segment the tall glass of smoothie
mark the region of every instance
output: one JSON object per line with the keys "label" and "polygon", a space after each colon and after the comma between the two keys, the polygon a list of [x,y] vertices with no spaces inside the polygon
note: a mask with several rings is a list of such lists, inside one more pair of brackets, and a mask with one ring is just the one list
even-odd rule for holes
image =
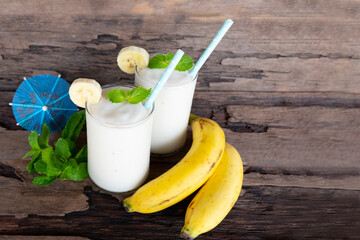
{"label": "tall glass of smoothie", "polygon": [[[172,74],[159,94],[155,101],[154,120],[151,141],[151,153],[156,154],[169,154],[175,152],[181,148],[185,144],[188,122],[194,93],[196,84],[197,76],[194,77],[187,71],[180,72],[175,70]],[[139,86],[145,88],[153,88],[163,73],[165,69],[155,69],[143,68],[141,69],[135,68],[135,86]]]}
{"label": "tall glass of smoothie", "polygon": [[89,175],[92,181],[101,188],[113,192],[125,192],[130,191],[138,187],[146,180],[149,170],[151,133],[153,120],[153,115],[154,105],[149,109],[145,108],[142,103],[135,104],[131,104],[127,102],[119,103],[112,103],[105,97],[107,92],[113,89],[118,88],[131,91],[132,87],[126,86],[107,86],[103,87],[102,95],[98,103],[90,105],[86,105],[86,119],[87,133],[88,155],[88,169]]}

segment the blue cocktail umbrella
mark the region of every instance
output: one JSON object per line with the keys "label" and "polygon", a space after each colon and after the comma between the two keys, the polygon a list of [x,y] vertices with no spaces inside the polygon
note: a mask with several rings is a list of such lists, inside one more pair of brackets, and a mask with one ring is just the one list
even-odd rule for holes
{"label": "blue cocktail umbrella", "polygon": [[28,79],[24,78],[24,82],[19,87],[16,91],[13,100],[13,102],[9,104],[12,106],[14,115],[18,123],[17,124],[28,130],[34,130],[41,133],[43,123],[46,123],[50,130],[50,132],[56,132],[63,129],[67,120],[72,114],[78,110],[77,106],[71,101],[68,93],[70,85],[63,79],[59,76],[45,75],[39,75]]}

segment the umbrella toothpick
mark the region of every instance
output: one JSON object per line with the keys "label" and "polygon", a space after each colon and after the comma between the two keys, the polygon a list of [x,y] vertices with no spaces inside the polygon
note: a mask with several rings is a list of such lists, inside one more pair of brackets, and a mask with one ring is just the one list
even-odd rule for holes
{"label": "umbrella toothpick", "polygon": [[23,77],[23,81],[16,91],[12,102],[8,104],[12,107],[16,120],[16,125],[32,131],[36,131],[40,134],[44,122],[48,125],[50,132],[55,132],[61,130],[72,113],[78,110],[77,106],[71,102],[68,91],[70,86],[65,80],[61,78],[61,74],[58,73],[58,76],[46,75],[40,75],[33,77]]}

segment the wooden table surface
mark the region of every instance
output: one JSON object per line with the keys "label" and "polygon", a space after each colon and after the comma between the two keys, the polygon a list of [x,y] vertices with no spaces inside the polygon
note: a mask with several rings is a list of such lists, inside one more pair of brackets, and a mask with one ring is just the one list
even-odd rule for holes
{"label": "wooden table surface", "polygon": [[[57,181],[48,187],[37,187],[31,183],[33,176],[26,172],[27,161],[21,159],[29,149],[27,138],[29,132],[17,127],[9,103],[23,78],[45,73],[60,75],[69,82],[80,77],[94,78],[101,83],[133,83],[135,77],[121,72],[116,63],[116,56],[121,48],[130,45],[142,46],[150,52],[174,52],[180,48],[197,60],[226,18],[232,18],[235,23],[201,70],[198,80],[192,110],[195,114],[213,119],[223,127],[227,141],[238,149],[244,162],[245,175],[242,194],[229,214],[219,226],[198,239],[360,239],[360,19],[360,1],[354,0],[229,0],[189,1],[185,0],[149,1],[83,0],[79,1],[3,0],[0,5],[0,239],[178,239],[187,206],[191,197],[163,211],[149,215],[126,213],[120,202],[124,196],[107,193],[97,187],[88,179],[81,182]],[[150,179],[156,177],[180,160],[192,142],[189,137],[185,150],[172,158],[152,158]]]}

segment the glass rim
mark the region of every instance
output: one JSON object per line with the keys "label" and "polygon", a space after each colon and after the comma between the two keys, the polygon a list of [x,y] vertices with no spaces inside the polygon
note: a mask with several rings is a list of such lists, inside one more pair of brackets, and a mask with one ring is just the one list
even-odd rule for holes
{"label": "glass rim", "polygon": [[[178,88],[185,87],[191,84],[195,81],[196,81],[198,77],[198,73],[197,73],[190,82],[183,84],[182,84],[178,86],[166,86],[166,84],[162,87],[165,88]],[[135,69],[135,75],[137,75],[142,82],[146,82],[145,81],[141,75],[140,74],[139,72],[140,68],[138,71],[138,67],[136,64]]]}
{"label": "glass rim", "polygon": [[[129,124],[117,125],[103,122],[92,115],[92,114],[89,110],[87,102],[85,104],[85,109],[86,113],[88,113],[90,117],[96,121],[98,123],[104,126],[114,128],[124,128],[133,127],[139,125],[148,120],[153,113],[155,108],[155,104],[153,102],[151,110],[145,118],[137,122]],[[119,87],[119,88],[123,87],[132,89],[136,87],[128,84],[121,85],[119,84],[107,84],[103,86],[102,85],[102,90],[114,87]]]}

